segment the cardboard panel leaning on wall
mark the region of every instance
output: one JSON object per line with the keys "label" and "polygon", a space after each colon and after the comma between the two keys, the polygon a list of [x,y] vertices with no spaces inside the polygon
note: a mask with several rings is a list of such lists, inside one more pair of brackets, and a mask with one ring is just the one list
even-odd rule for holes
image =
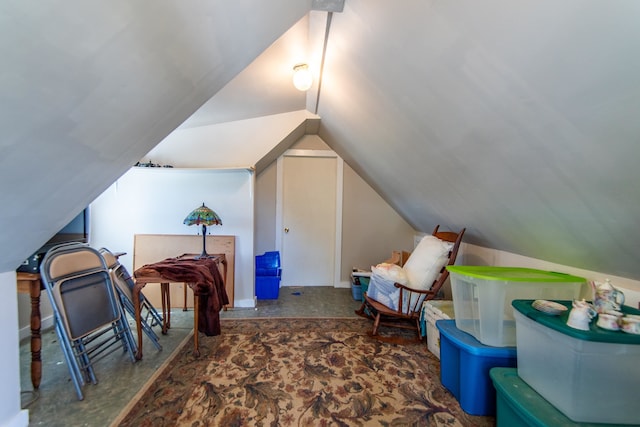
{"label": "cardboard panel leaning on wall", "polygon": [[253,260],[254,234],[253,227],[254,186],[253,171],[245,169],[189,169],[167,168],[133,168],[128,171],[91,204],[91,245],[95,247],[106,247],[115,252],[128,252],[120,260],[129,271],[133,272],[133,247],[135,234],[188,234],[197,235],[201,227],[183,225],[183,219],[194,209],[203,203],[218,213],[224,225],[208,227],[207,232],[213,235],[235,236],[235,268],[234,307],[254,307]]}
{"label": "cardboard panel leaning on wall", "polygon": [[[157,235],[135,234],[134,239],[134,271],[144,265],[160,261],[169,258],[187,254],[201,254],[203,245],[202,236],[188,235]],[[206,235],[206,250],[209,255],[224,254],[227,263],[226,272],[224,266],[219,265],[219,269],[225,284],[225,288],[230,304],[226,307],[233,307],[234,295],[235,237],[231,236]],[[180,283],[169,286],[171,304],[175,307],[182,303],[187,307],[193,307],[193,292],[185,289],[186,284]],[[162,302],[160,291],[160,284],[150,283],[144,287],[144,294],[155,307],[162,307]],[[186,294],[186,304],[184,300]]]}

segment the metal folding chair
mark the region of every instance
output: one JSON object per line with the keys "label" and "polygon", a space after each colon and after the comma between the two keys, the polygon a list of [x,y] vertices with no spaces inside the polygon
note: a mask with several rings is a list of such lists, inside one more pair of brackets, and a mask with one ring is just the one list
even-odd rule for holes
{"label": "metal folding chair", "polygon": [[[132,293],[134,282],[131,276],[126,269],[112,252],[105,248],[98,250],[105,260],[110,272],[112,280],[119,295],[124,312],[129,314],[135,321],[135,312]],[[159,342],[159,339],[152,327],[157,325],[162,326],[163,322],[162,317],[144,295],[140,292],[140,301],[141,327],[147,336],[158,350],[162,350],[162,346]]]}
{"label": "metal folding chair", "polygon": [[58,335],[63,353],[79,400],[83,399],[82,387],[88,382],[97,383],[94,364],[119,348],[123,349],[129,356],[132,363],[136,361],[135,356],[137,349],[133,336],[124,316],[105,261],[98,251],[84,244],[75,243],[56,246],[47,252],[40,267],[41,277],[50,299],[53,311],[55,329]]}

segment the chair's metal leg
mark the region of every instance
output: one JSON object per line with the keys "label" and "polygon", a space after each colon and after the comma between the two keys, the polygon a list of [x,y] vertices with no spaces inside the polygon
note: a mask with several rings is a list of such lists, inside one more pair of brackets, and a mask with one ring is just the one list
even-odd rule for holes
{"label": "chair's metal leg", "polygon": [[[135,320],[135,315],[134,306],[127,296],[121,293],[122,313],[127,332],[121,333],[127,337],[128,347],[123,350],[133,349],[133,353],[137,352],[137,345],[133,337],[133,335],[126,319],[127,313]],[[141,301],[141,316],[143,308],[147,310],[146,315],[141,320],[141,325],[142,329],[158,350],[162,350],[162,346],[160,345],[158,337],[149,324],[149,316],[152,316],[152,326],[156,321],[155,317],[143,299]],[[157,324],[161,325],[161,321]]]}
{"label": "chair's metal leg", "polygon": [[127,345],[130,358],[133,364],[137,361],[135,355],[137,352],[137,345],[135,339],[126,319],[121,319],[123,326],[124,330],[123,332],[126,337]]}
{"label": "chair's metal leg", "polygon": [[65,335],[62,331],[62,327],[59,323],[59,320],[55,319],[55,327],[61,346],[70,374],[78,399],[82,401],[84,397],[81,389],[85,382],[81,374],[71,348],[70,349]]}
{"label": "chair's metal leg", "polygon": [[158,313],[156,309],[152,306],[148,300],[143,302],[149,312],[151,313],[151,315],[155,322],[155,325],[161,325],[163,324],[163,320],[162,316]]}
{"label": "chair's metal leg", "polygon": [[78,351],[78,357],[81,361],[81,365],[82,369],[87,377],[87,380],[97,385],[98,381],[93,368],[92,363],[87,353],[87,349],[82,340],[77,340],[75,345]]}

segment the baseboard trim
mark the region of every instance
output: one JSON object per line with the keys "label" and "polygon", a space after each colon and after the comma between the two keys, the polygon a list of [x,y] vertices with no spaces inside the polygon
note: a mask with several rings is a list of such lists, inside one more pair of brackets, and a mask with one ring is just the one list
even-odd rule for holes
{"label": "baseboard trim", "polygon": [[[41,331],[49,328],[53,326],[53,314],[41,319]],[[26,326],[19,329],[19,339],[22,340],[30,337],[31,335],[31,331],[30,324]]]}
{"label": "baseboard trim", "polygon": [[255,298],[253,299],[238,299],[234,300],[234,307],[243,308],[252,308],[256,306]]}
{"label": "baseboard trim", "polygon": [[351,286],[351,282],[349,281],[342,281],[336,286],[334,287],[339,288],[350,288]]}
{"label": "baseboard trim", "polygon": [[4,425],[8,427],[27,427],[29,424],[29,413],[27,409],[21,410],[7,421]]}

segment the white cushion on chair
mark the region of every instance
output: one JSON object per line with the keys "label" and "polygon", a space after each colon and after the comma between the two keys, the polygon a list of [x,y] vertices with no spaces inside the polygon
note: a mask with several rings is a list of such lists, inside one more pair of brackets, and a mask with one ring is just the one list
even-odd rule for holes
{"label": "white cushion on chair", "polygon": [[431,235],[427,235],[418,244],[403,267],[408,277],[409,281],[408,286],[414,289],[423,290],[429,290],[442,268],[448,261],[448,252],[453,248],[453,243],[441,240],[436,237]]}
{"label": "white cushion on chair", "polygon": [[381,263],[377,265],[372,267],[372,274],[375,274],[386,280],[403,284],[407,284],[408,280],[407,274],[403,268],[395,264],[385,263]]}

